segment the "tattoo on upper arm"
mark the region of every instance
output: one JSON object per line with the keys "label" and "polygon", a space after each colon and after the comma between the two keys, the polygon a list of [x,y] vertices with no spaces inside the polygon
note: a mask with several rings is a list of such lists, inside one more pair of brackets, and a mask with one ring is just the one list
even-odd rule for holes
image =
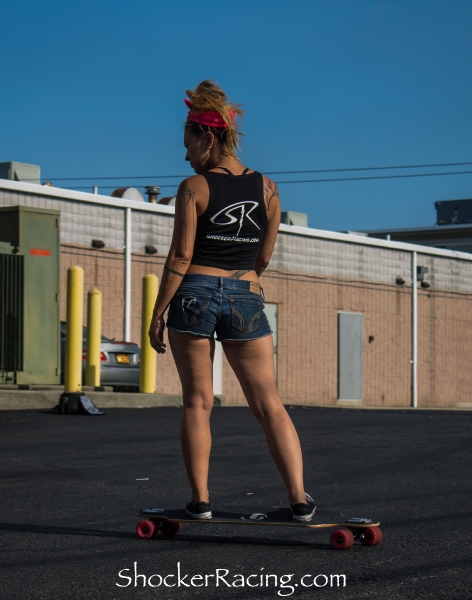
{"label": "tattoo on upper arm", "polygon": [[183,278],[185,275],[175,270],[168,268],[170,267],[164,266],[164,269],[168,272],[179,276]]}
{"label": "tattoo on upper arm", "polygon": [[192,210],[192,233],[194,236],[196,231],[195,212],[195,191],[187,187],[186,180],[180,184],[176,198],[176,205],[179,209],[180,221],[184,243],[184,249],[187,249],[187,225],[186,213],[189,206]]}
{"label": "tattoo on upper arm", "polygon": [[250,270],[238,270],[232,275],[228,278],[237,279],[239,279],[244,275],[252,271]]}
{"label": "tattoo on upper arm", "polygon": [[270,208],[271,203],[275,198],[279,198],[279,194],[277,186],[273,181],[269,179],[265,179],[263,189],[265,206],[267,212]]}

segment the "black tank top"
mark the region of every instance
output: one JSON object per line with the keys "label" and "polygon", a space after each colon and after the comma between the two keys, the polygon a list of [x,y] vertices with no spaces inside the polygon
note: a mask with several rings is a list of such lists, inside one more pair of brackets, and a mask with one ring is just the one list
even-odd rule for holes
{"label": "black tank top", "polygon": [[240,176],[209,171],[202,173],[209,186],[209,203],[205,212],[198,217],[192,264],[231,270],[249,269],[254,270],[263,235],[268,222],[263,197],[263,178],[261,173],[255,172],[247,174],[247,169]]}

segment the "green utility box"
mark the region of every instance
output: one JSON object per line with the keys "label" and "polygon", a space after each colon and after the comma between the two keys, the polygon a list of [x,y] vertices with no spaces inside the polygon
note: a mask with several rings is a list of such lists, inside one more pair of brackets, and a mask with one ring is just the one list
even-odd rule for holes
{"label": "green utility box", "polygon": [[60,384],[60,325],[59,302],[60,280],[60,211],[21,206],[0,207],[0,382],[22,384]]}

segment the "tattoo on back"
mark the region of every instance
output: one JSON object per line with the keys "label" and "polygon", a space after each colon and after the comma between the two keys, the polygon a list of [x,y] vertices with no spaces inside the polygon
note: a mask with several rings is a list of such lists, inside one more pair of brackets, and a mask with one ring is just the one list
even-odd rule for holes
{"label": "tattoo on back", "polygon": [[250,270],[239,270],[234,273],[234,274],[230,276],[230,278],[235,279],[239,279],[244,275],[252,271]]}
{"label": "tattoo on back", "polygon": [[166,266],[164,266],[164,269],[168,272],[179,276],[183,278],[184,276],[185,275],[181,273]]}
{"label": "tattoo on back", "polygon": [[264,182],[263,191],[264,195],[264,199],[266,210],[267,212],[270,208],[271,203],[274,199],[279,198],[279,194],[277,186],[271,179],[265,179]]}

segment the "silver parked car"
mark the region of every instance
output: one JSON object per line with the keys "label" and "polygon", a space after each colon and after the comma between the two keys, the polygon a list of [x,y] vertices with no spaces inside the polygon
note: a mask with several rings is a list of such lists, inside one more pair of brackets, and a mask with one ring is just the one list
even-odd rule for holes
{"label": "silver parked car", "polygon": [[[134,343],[122,341],[117,341],[101,336],[101,355],[100,384],[104,386],[113,386],[114,390],[129,391],[139,391],[140,366],[140,349],[138,345]],[[64,379],[64,368],[65,348],[66,326],[65,322],[61,322],[61,359],[62,383]],[[85,383],[86,351],[86,345],[87,329],[83,326],[83,353],[82,382]]]}

